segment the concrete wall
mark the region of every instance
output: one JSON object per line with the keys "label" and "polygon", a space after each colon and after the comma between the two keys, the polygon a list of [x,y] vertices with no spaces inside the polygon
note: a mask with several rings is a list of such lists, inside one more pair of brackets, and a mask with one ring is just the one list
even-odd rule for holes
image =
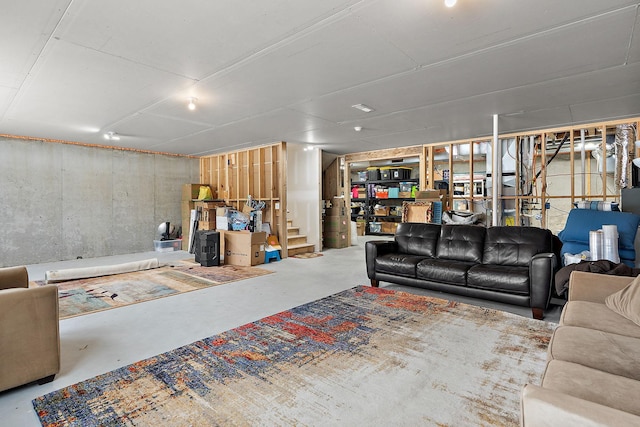
{"label": "concrete wall", "polygon": [[321,150],[316,149],[304,151],[304,146],[297,144],[287,144],[287,218],[293,221],[293,225],[300,228],[300,233],[307,235],[307,243],[314,243],[316,251],[320,251],[322,247],[321,242],[321,217],[322,179],[322,155]]}
{"label": "concrete wall", "polygon": [[199,173],[199,159],[36,141],[0,138],[0,216],[2,223],[0,234],[0,267],[111,255],[154,250],[153,243],[158,225],[164,221],[170,221],[178,227],[181,223],[181,184],[198,182]]}

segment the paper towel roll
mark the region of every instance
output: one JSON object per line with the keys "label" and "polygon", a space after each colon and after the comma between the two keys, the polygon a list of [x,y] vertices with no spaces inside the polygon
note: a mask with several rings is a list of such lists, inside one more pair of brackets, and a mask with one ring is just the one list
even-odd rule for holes
{"label": "paper towel roll", "polygon": [[589,245],[590,257],[591,261],[603,259],[604,253],[604,234],[602,230],[597,230],[589,232]]}
{"label": "paper towel roll", "polygon": [[618,233],[616,225],[602,225],[603,237],[603,258],[612,262],[616,263],[620,263],[619,253],[618,248]]}

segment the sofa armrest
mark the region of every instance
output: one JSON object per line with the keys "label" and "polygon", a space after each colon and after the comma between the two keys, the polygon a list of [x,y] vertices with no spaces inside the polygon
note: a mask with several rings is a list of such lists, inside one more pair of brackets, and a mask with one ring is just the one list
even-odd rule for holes
{"label": "sofa armrest", "polygon": [[28,273],[26,267],[22,266],[17,267],[12,267],[0,268],[0,290],[4,289],[15,288],[29,288]]}
{"label": "sofa armrest", "polygon": [[557,264],[556,256],[552,253],[541,253],[535,255],[531,260],[529,267],[531,307],[538,308],[547,308],[551,297],[551,290],[553,285],[553,281]]}
{"label": "sofa armrest", "polygon": [[622,289],[635,279],[634,277],[610,275],[578,271],[573,271],[570,276],[568,298],[569,301],[576,301],[576,300],[600,303],[605,303],[606,297]]}
{"label": "sofa armrest", "polygon": [[632,414],[552,390],[529,384],[522,389],[521,396],[521,415],[520,422],[523,427],[553,426],[574,427],[600,427],[605,426],[630,427],[640,425],[640,417]]}
{"label": "sofa armrest", "polygon": [[53,284],[39,287],[25,289],[21,288],[0,290],[0,361],[0,391],[52,376],[60,371],[60,359],[58,297],[58,288]]}
{"label": "sofa armrest", "polygon": [[398,251],[398,244],[394,241],[389,241],[386,240],[382,241],[370,241],[366,242],[365,249],[367,272],[369,279],[375,280],[375,261],[377,257],[382,256],[386,254],[393,253]]}

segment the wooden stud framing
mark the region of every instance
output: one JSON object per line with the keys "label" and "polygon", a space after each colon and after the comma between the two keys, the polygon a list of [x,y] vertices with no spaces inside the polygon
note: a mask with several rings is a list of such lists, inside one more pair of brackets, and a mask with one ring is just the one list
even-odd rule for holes
{"label": "wooden stud framing", "polygon": [[200,181],[211,186],[216,192],[217,196],[227,204],[241,211],[249,195],[256,200],[265,202],[266,207],[263,212],[263,221],[271,223],[272,233],[276,234],[282,247],[281,256],[287,257],[286,194],[286,143],[285,142],[238,151],[208,156],[200,158]]}

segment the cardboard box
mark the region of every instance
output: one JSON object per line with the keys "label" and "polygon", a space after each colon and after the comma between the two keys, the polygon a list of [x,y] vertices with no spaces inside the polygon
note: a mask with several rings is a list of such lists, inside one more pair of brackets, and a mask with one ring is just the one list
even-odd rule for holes
{"label": "cardboard box", "polygon": [[216,230],[217,226],[217,221],[214,219],[212,222],[211,220],[205,221],[198,221],[198,230]]}
{"label": "cardboard box", "polygon": [[357,236],[363,236],[365,235],[365,231],[366,223],[364,222],[356,222],[356,226]]}
{"label": "cardboard box", "polygon": [[415,199],[418,200],[440,200],[442,195],[446,197],[447,191],[443,189],[433,189],[429,190],[420,191],[416,192]]}
{"label": "cardboard box", "polygon": [[333,197],[331,201],[332,208],[333,207],[342,207],[346,206],[346,203],[344,197]]}
{"label": "cardboard box", "polygon": [[390,211],[390,207],[386,206],[382,207],[376,208],[374,208],[374,215],[379,216],[388,216]]}
{"label": "cardboard box", "polygon": [[324,247],[331,248],[344,248],[348,247],[348,241],[346,232],[334,232],[324,232]]}
{"label": "cardboard box", "polygon": [[226,231],[223,233],[224,239],[224,263],[228,265],[253,266],[264,263],[265,255],[266,233],[262,232],[252,233],[248,231]]}
{"label": "cardboard box", "polygon": [[346,206],[342,206],[327,208],[325,208],[325,214],[327,217],[332,216],[338,216],[338,217],[347,215],[347,210]]}
{"label": "cardboard box", "polygon": [[216,207],[216,230],[229,230],[229,219],[228,221],[229,207]]}
{"label": "cardboard box", "polygon": [[395,234],[398,224],[399,223],[386,222],[382,222],[381,225],[381,232],[384,233]]}
{"label": "cardboard box", "polygon": [[229,230],[229,221],[228,217],[224,216],[217,216],[216,219],[216,230],[222,230],[224,231]]}
{"label": "cardboard box", "polygon": [[324,232],[340,232],[347,233],[349,226],[349,218],[346,216],[326,216],[324,222]]}

